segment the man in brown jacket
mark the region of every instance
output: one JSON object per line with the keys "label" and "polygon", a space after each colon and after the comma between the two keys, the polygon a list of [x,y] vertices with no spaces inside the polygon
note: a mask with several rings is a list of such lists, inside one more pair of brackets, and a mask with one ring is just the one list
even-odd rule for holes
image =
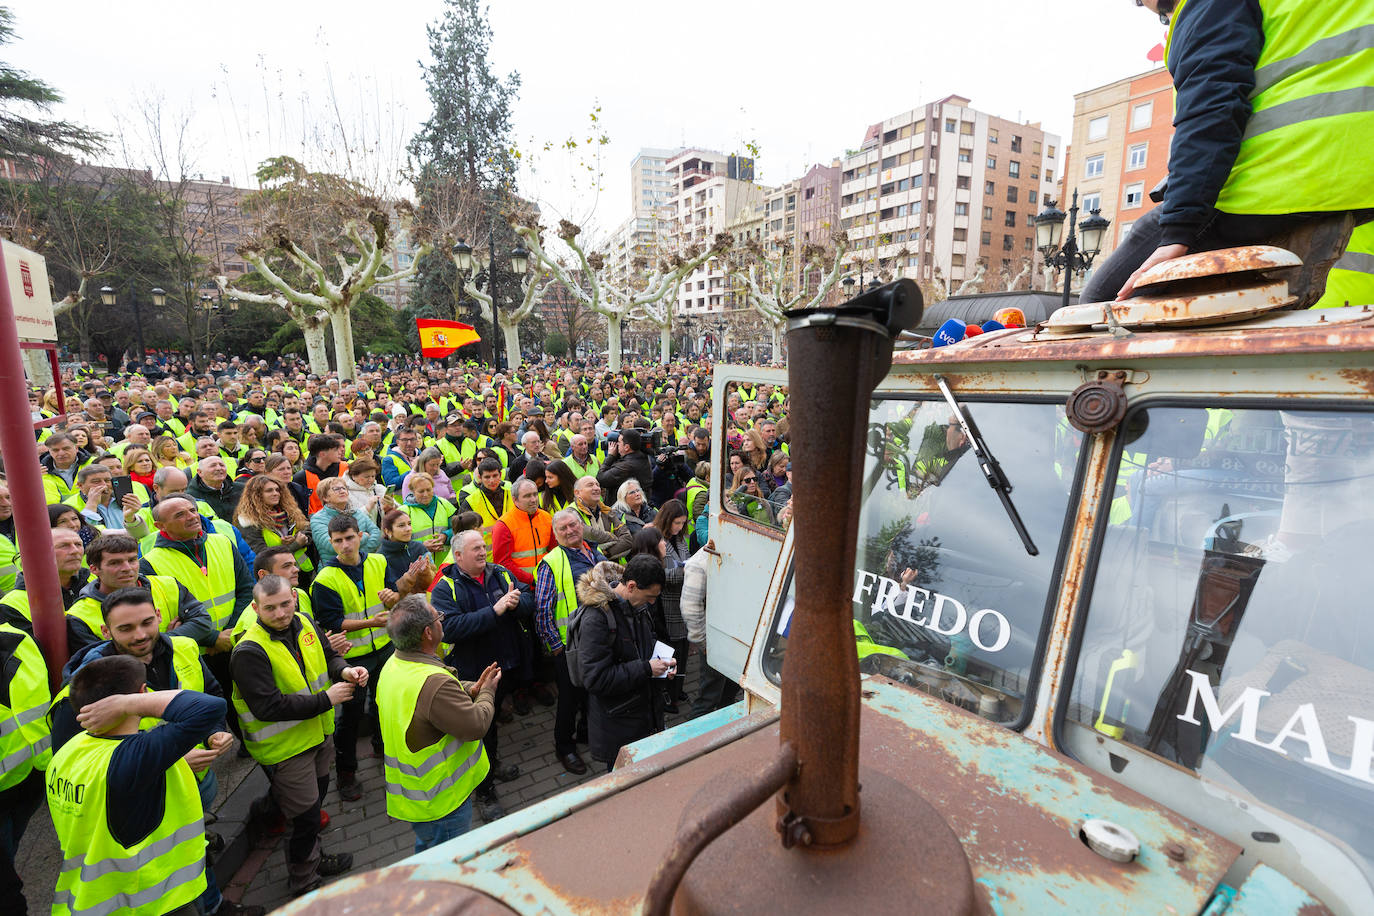
{"label": "man in brown jacket", "polygon": [[494,717],[496,692],[502,673],[496,662],[488,665],[475,683],[464,684],[453,669],[444,665],[438,653],[443,637],[442,617],[422,594],[403,598],[391,611],[386,628],[396,651],[380,670],[377,696],[384,749],[387,809],[390,816],[413,823],[417,853],[465,833],[471,825],[472,795],[491,767],[481,741]]}

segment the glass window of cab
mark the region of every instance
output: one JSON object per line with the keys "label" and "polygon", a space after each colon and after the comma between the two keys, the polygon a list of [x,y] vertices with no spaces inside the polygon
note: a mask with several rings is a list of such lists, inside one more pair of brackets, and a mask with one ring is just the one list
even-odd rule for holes
{"label": "glass window of cab", "polygon": [[[1057,558],[1082,445],[1082,436],[1065,421],[1062,402],[962,402],[1013,486],[1011,498],[1039,552],[1030,556],[946,402],[889,398],[872,402],[852,599],[856,646],[862,671],[882,674],[1006,725],[1021,723],[1036,671],[1037,652],[1057,584]],[[781,677],[793,606],[789,592],[775,614],[763,661],[767,675],[776,681]],[[798,481],[798,486],[825,485],[824,481]]]}
{"label": "glass window of cab", "polygon": [[1239,818],[1267,811],[1312,827],[1368,874],[1374,872],[1374,663],[1374,412],[1342,410],[1236,409],[1164,406],[1133,410],[1123,425],[1123,444],[1113,484],[1073,678],[1069,685],[1064,744],[1085,760],[1106,737],[1141,749],[1198,776],[1197,792],[1231,801]]}
{"label": "glass window of cab", "polygon": [[777,530],[779,538],[789,522],[791,493],[788,407],[786,387],[746,381],[729,381],[725,398],[725,445],[718,471],[722,476],[722,508],[726,514],[746,519]]}

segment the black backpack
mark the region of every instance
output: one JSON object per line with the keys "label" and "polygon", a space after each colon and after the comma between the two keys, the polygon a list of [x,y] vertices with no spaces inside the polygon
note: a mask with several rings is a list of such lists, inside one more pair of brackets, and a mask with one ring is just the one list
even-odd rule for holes
{"label": "black backpack", "polygon": [[[590,612],[589,606],[579,605],[570,616],[567,627],[567,639],[565,643],[565,654],[570,683],[577,687],[584,687],[584,681],[582,664],[581,627],[585,614]],[[595,607],[605,614],[613,639],[617,630],[616,616],[607,605],[599,605]]]}

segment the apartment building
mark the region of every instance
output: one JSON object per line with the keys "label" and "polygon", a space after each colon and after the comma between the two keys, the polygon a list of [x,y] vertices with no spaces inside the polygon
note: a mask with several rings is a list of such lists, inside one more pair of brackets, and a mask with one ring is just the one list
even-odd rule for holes
{"label": "apartment building", "polygon": [[840,178],[840,227],[848,232],[852,247],[847,259],[855,272],[895,268],[900,260],[906,277],[940,282],[952,290],[975,275],[978,259],[986,258],[988,279],[983,289],[996,289],[999,275],[1015,276],[1034,253],[1034,217],[1048,192],[1052,195],[1063,152],[1061,137],[1044,131],[1039,123],[1013,121],[973,109],[968,98],[952,95],[896,115],[868,128],[860,148],[845,155]]}
{"label": "apartment building", "polygon": [[667,172],[666,165],[679,151],[675,149],[642,148],[630,163],[630,183],[632,199],[631,212],[635,218],[648,218],[656,215],[673,199],[674,185]]}
{"label": "apartment building", "polygon": [[1112,224],[1104,238],[1102,257],[1115,248],[1129,233],[1135,221],[1155,207],[1148,193],[1167,177],[1169,150],[1173,133],[1173,85],[1168,70],[1162,67],[1076,94],[1072,140],[1073,160],[1067,166],[1063,209],[1067,210],[1074,188],[1080,192],[1080,220],[1096,208]]}
{"label": "apartment building", "polygon": [[655,215],[635,215],[625,220],[613,230],[601,250],[606,259],[608,274],[612,283],[622,288],[629,288],[638,273],[634,262],[641,260],[652,266],[663,254],[664,222]]}
{"label": "apartment building", "polygon": [[[753,182],[753,161],[746,158],[693,148],[679,151],[664,167],[674,187],[673,198],[665,209],[666,244],[669,250],[683,251],[692,246],[706,246],[733,221],[763,203],[765,191]],[[723,309],[729,288],[728,270],[723,258],[713,258],[686,278],[679,290],[677,302],[678,312],[687,314]]]}

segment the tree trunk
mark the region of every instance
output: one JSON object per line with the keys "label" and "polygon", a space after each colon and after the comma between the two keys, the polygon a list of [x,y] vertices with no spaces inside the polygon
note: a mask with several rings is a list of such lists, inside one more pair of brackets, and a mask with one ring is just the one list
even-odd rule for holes
{"label": "tree trunk", "polygon": [[608,370],[613,373],[619,372],[621,368],[622,322],[622,315],[609,315],[607,319],[607,330]]}
{"label": "tree trunk", "polygon": [[23,350],[24,362],[30,385],[41,389],[45,389],[53,385],[53,377],[47,351],[37,350]]}
{"label": "tree trunk", "polygon": [[783,362],[783,353],[782,349],[783,333],[783,323],[773,323],[771,328],[772,336],[772,362]]}
{"label": "tree trunk", "polygon": [[351,308],[345,305],[333,309],[331,319],[335,349],[335,357],[338,376],[341,381],[351,381],[355,378],[354,349],[351,327]]}
{"label": "tree trunk", "polygon": [[322,322],[310,318],[310,320],[298,321],[304,337],[308,358],[312,373],[320,377],[327,375],[328,371],[328,362],[325,345],[325,330]]}
{"label": "tree trunk", "polygon": [[660,328],[660,358],[661,364],[666,365],[671,361],[672,353],[672,332],[671,325],[666,325]]}
{"label": "tree trunk", "polygon": [[504,312],[500,324],[504,340],[507,364],[506,372],[514,372],[521,364],[522,359],[521,348],[518,333],[518,322],[509,322]]}

